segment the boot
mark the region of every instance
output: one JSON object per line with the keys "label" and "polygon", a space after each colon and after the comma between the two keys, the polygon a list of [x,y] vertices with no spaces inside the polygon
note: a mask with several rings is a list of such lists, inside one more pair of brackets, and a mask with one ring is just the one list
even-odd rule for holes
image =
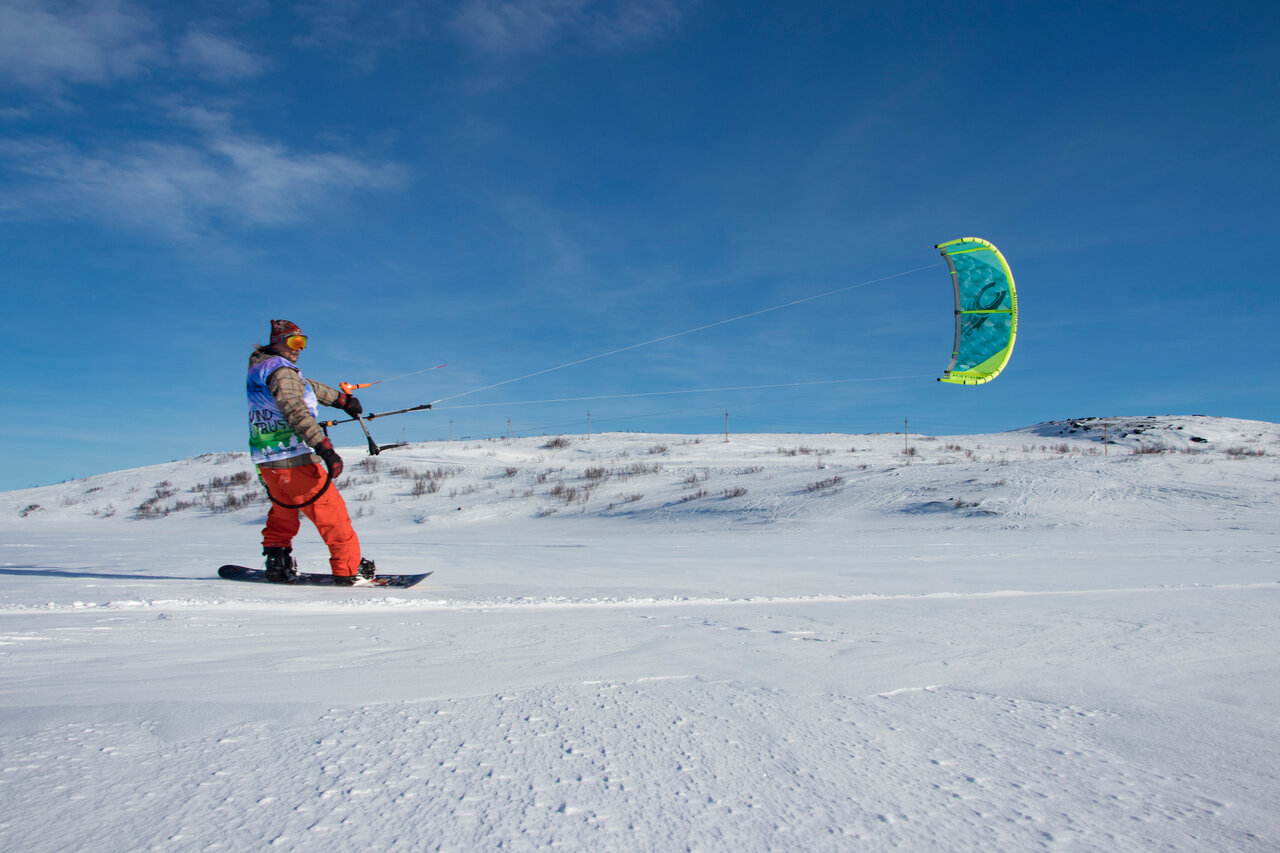
{"label": "boot", "polygon": [[297,576],[297,564],[291,555],[291,547],[264,547],[263,552],[266,558],[265,576],[268,581],[280,583],[292,582]]}
{"label": "boot", "polygon": [[376,577],[376,568],[374,562],[366,558],[362,558],[356,574],[348,576],[334,576],[334,583],[338,585],[350,586],[359,583],[363,585],[371,584]]}

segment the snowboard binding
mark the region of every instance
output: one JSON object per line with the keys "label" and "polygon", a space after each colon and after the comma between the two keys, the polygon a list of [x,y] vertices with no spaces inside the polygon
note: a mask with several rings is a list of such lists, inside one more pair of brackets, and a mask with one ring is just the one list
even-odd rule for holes
{"label": "snowboard binding", "polygon": [[264,547],[263,553],[266,558],[265,571],[266,580],[277,583],[289,583],[295,581],[297,576],[297,562],[291,555],[291,548],[283,547]]}

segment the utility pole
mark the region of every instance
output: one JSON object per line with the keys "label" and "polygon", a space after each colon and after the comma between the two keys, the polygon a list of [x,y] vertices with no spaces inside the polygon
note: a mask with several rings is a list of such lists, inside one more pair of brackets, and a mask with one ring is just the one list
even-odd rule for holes
{"label": "utility pole", "polygon": [[729,413],[727,410],[725,413],[725,443],[729,443]]}
{"label": "utility pole", "polygon": [[511,436],[511,420],[509,417],[507,420],[507,439],[510,440]]}
{"label": "utility pole", "polygon": [[590,412],[587,412],[587,431],[586,436],[587,440],[590,440],[591,434],[591,416]]}

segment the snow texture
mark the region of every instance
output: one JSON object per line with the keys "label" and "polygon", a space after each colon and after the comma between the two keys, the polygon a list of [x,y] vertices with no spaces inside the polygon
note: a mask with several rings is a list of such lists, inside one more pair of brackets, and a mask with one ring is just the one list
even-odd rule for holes
{"label": "snow texture", "polygon": [[[415,445],[361,461],[362,447],[348,447],[342,486],[366,552],[385,572],[437,572],[413,590],[298,588],[230,583],[214,575],[221,562],[257,565],[265,503],[244,454],[223,453],[0,495],[0,850],[631,850],[1274,850],[1280,848],[1280,667],[1280,426],[1261,422],[1169,416],[1076,420],[983,436],[801,435],[691,436],[621,434]],[[305,569],[323,568],[327,552],[307,524],[294,547]]]}

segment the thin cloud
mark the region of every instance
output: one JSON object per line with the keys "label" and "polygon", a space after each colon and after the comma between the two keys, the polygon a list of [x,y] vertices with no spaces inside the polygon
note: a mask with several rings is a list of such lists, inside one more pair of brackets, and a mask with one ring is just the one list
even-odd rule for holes
{"label": "thin cloud", "polygon": [[450,29],[460,41],[483,53],[506,55],[536,53],[562,41],[578,42],[599,50],[627,49],[665,36],[680,26],[684,16],[679,4],[673,0],[464,0],[451,18]]}
{"label": "thin cloud", "polygon": [[372,70],[382,52],[410,42],[427,39],[433,30],[431,11],[420,3],[403,2],[371,4],[353,0],[304,0],[292,6],[291,10],[306,29],[292,40],[297,46],[328,51],[338,46],[342,51],[335,57],[365,70]]}
{"label": "thin cloud", "polygon": [[628,48],[634,45],[650,42],[666,36],[678,29],[683,22],[684,14],[679,5],[671,0],[634,0],[634,2],[621,2],[589,18],[586,31],[589,41],[600,48]]}
{"label": "thin cloud", "polygon": [[69,84],[107,85],[144,74],[148,65],[163,56],[163,46],[155,38],[153,25],[142,10],[125,0],[75,0],[71,2],[38,2],[34,0],[0,0],[0,80],[21,88],[56,91]]}
{"label": "thin cloud", "polygon": [[581,17],[582,9],[590,0],[525,0],[519,3],[506,0],[466,0],[457,11],[451,23],[451,29],[461,41],[483,52],[497,54],[532,53],[543,49],[553,42],[564,30]]}
{"label": "thin cloud", "polygon": [[293,40],[300,47],[328,50],[341,45],[343,61],[371,70],[381,53],[410,43],[436,39],[450,39],[480,54],[501,57],[535,54],[566,42],[601,51],[631,50],[669,35],[683,25],[687,9],[700,0],[458,0],[428,4],[399,2],[374,6],[354,0],[303,0],[291,8],[306,29]]}
{"label": "thin cloud", "polygon": [[264,72],[267,66],[264,61],[234,41],[214,34],[193,29],[185,37],[178,48],[179,61],[185,67],[208,79],[219,82],[228,82],[255,77]]}
{"label": "thin cloud", "polygon": [[195,129],[195,142],[141,142],[116,150],[85,150],[63,140],[33,139],[0,142],[0,162],[18,178],[11,183],[3,211],[6,218],[28,220],[79,219],[185,242],[243,226],[283,227],[302,221],[337,203],[344,193],[389,190],[405,183],[405,171],[396,164],[372,162],[338,152],[307,153],[289,150],[285,145],[232,131],[228,116],[200,109],[179,110],[176,118]]}

